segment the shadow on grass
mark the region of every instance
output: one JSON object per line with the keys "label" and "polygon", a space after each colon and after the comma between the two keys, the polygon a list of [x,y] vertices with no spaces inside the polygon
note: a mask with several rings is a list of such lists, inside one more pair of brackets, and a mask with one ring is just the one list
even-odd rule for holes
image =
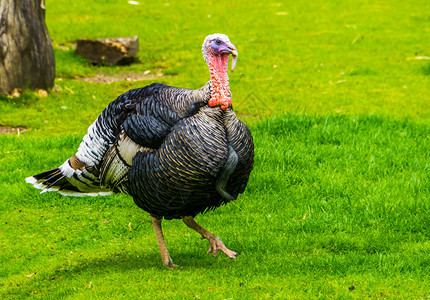
{"label": "shadow on grass", "polygon": [[178,268],[170,269],[163,267],[158,249],[149,253],[143,250],[136,252],[106,253],[99,257],[80,257],[63,261],[63,257],[45,268],[23,277],[19,281],[0,283],[0,296],[13,297],[22,297],[36,294],[40,296],[45,295],[69,296],[89,290],[96,286],[100,286],[100,282],[109,282],[122,286],[131,281],[140,282],[157,277],[171,274],[176,277],[173,272],[194,272],[198,270],[227,270],[231,269],[230,259],[221,256],[216,258],[205,254],[206,248],[197,249],[203,253],[197,255],[190,249],[182,251],[172,251],[172,257]]}
{"label": "shadow on grass", "polygon": [[[150,253],[144,249],[142,251],[134,252],[108,253],[104,256],[93,258],[89,258],[81,257],[73,261],[51,266],[50,277],[62,277],[63,279],[72,278],[79,276],[87,277],[87,275],[105,274],[106,272],[113,273],[125,273],[129,271],[143,271],[153,269],[171,271],[163,266],[160,254],[154,251]],[[230,259],[219,253],[219,257],[214,258],[212,255],[206,255],[205,248],[197,249],[203,253],[197,255],[191,249],[176,251],[176,249],[171,249],[171,255],[174,262],[178,267],[172,270],[176,270],[216,268],[228,268]]]}
{"label": "shadow on grass", "polygon": [[430,76],[430,63],[426,65],[427,66],[422,67],[422,73],[427,76]]}

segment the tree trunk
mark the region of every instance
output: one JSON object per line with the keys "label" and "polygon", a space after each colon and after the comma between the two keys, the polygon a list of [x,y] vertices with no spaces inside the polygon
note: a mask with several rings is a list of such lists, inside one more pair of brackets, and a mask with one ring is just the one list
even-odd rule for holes
{"label": "tree trunk", "polygon": [[45,22],[45,0],[0,0],[0,94],[9,94],[14,88],[46,89],[52,87],[54,83],[55,73],[55,60],[52,45]]}

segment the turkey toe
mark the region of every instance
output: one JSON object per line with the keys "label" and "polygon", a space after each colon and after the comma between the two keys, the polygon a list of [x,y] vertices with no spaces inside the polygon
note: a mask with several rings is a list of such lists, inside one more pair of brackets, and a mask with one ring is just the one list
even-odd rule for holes
{"label": "turkey toe", "polygon": [[214,238],[216,239],[209,239],[210,243],[210,246],[208,251],[207,254],[211,253],[213,250],[213,256],[216,257],[217,257],[218,253],[218,250],[220,250],[228,256],[229,258],[234,259],[236,258],[237,253],[233,251],[232,251],[225,246],[219,238],[219,237]]}

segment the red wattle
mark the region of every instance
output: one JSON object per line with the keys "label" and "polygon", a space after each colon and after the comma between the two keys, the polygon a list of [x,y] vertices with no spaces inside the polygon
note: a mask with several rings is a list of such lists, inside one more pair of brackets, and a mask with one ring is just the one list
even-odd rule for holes
{"label": "red wattle", "polygon": [[220,106],[221,109],[224,110],[228,109],[232,105],[232,101],[231,98],[215,99],[213,97],[208,101],[209,106],[213,107]]}

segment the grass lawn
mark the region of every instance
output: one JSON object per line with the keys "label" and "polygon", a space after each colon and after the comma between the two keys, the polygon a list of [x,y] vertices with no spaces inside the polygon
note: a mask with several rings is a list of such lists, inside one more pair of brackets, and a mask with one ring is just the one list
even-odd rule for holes
{"label": "grass lawn", "polygon": [[[26,91],[18,98],[0,97],[0,125],[26,127],[26,132],[0,135],[0,293],[1,299],[33,297],[43,299],[132,298],[159,299],[256,299],[267,298],[290,299],[357,299],[370,298],[429,299],[430,290],[430,2],[422,0],[409,4],[402,1],[283,1],[264,3],[260,1],[175,2],[142,2],[134,6],[125,0],[93,1],[73,0],[46,1],[46,20],[54,46],[57,74],[55,86],[46,98],[33,91]],[[204,37],[215,32],[226,33],[239,50],[237,69],[229,75],[235,111],[251,128],[256,146],[256,164],[246,191],[237,201],[196,218],[199,223],[221,237],[226,246],[241,254],[234,261],[221,254],[217,259],[205,254],[208,244],[179,220],[163,222],[167,245],[173,260],[181,268],[169,270],[163,267],[149,216],[124,195],[105,197],[64,197],[54,193],[41,194],[23,181],[26,177],[57,166],[75,152],[87,128],[111,100],[123,92],[156,81],[179,87],[200,88],[210,78],[200,50]],[[127,66],[94,66],[73,54],[73,42],[79,38],[94,38],[139,35],[140,47],[137,63]],[[115,77],[148,71],[165,75],[154,80],[120,81],[109,84],[86,82],[77,79],[103,74]]]}

